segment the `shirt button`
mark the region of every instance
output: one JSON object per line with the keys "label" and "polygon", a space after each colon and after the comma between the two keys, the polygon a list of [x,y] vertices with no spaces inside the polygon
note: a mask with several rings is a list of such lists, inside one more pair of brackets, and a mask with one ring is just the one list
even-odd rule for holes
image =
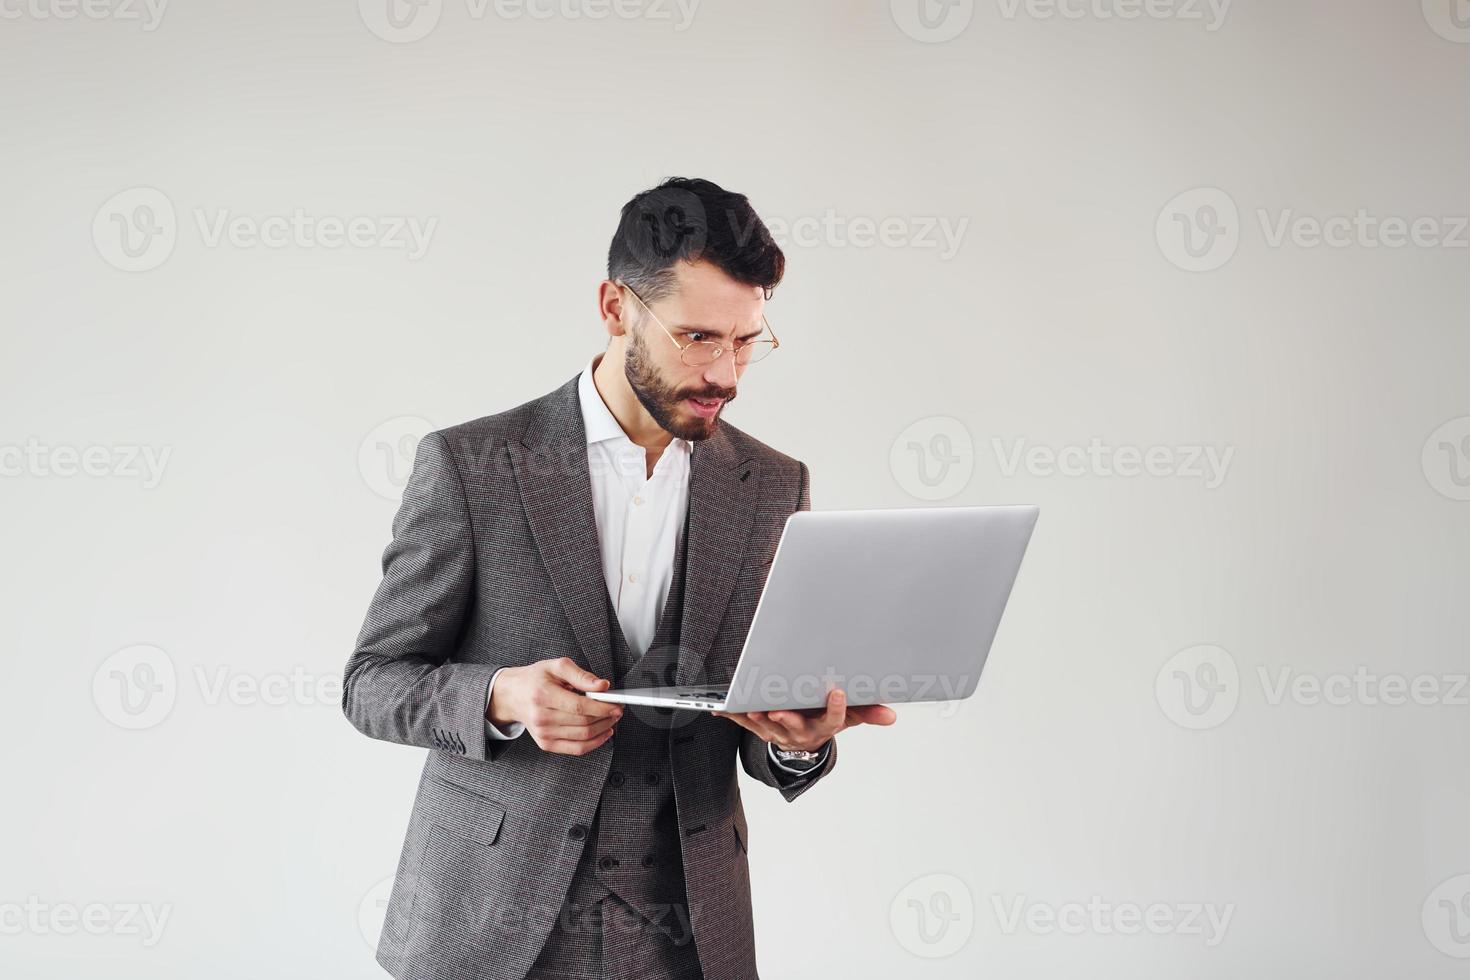
{"label": "shirt button", "polygon": [[636,583],[638,579],[637,573],[635,572],[628,575],[628,581]]}
{"label": "shirt button", "polygon": [[635,496],[633,499],[633,503],[636,505],[642,505],[644,501],[641,496]]}

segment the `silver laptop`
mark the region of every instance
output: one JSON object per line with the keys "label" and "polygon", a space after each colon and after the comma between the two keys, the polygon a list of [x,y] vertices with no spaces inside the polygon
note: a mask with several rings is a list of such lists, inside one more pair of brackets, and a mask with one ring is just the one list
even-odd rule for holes
{"label": "silver laptop", "polygon": [[960,700],[974,693],[1040,511],[1037,506],[958,506],[840,511],[797,511],[786,523],[739,660],[728,684],[610,690],[586,695],[603,701],[732,713],[822,707],[831,688],[844,689],[850,705]]}

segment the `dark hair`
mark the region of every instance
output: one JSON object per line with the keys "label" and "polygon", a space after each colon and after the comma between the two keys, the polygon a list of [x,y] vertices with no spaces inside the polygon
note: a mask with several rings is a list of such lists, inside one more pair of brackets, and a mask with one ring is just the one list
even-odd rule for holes
{"label": "dark hair", "polygon": [[624,206],[608,254],[608,279],[625,281],[648,303],[669,294],[675,282],[674,265],[681,260],[710,262],[737,281],[763,287],[767,299],[784,274],[785,256],[744,195],[727,191],[709,180],[673,176],[654,188],[639,193]]}

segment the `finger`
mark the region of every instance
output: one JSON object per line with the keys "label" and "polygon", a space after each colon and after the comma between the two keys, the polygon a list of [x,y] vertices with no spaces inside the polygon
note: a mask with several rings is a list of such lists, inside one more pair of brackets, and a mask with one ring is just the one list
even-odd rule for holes
{"label": "finger", "polygon": [[770,720],[770,712],[752,712],[749,717],[754,727],[754,732],[765,741],[789,744],[795,740],[785,726]]}
{"label": "finger", "polygon": [[567,685],[579,691],[604,691],[610,686],[610,682],[580,667],[571,658],[563,656],[546,662],[548,673]]}
{"label": "finger", "polygon": [[773,727],[779,730],[776,740],[785,744],[808,741],[818,730],[819,726],[798,711],[771,711],[766,715]]}
{"label": "finger", "polygon": [[894,724],[898,717],[896,711],[890,707],[880,704],[855,707],[848,710],[849,718],[855,718],[850,724],[857,724],[864,723],[884,726]]}
{"label": "finger", "polygon": [[749,713],[739,713],[735,714],[723,714],[720,716],[728,719],[748,731],[762,738],[766,737],[761,726],[752,720]]}
{"label": "finger", "polygon": [[588,697],[574,690],[563,687],[553,681],[538,691],[534,701],[540,707],[574,717],[600,718],[620,715],[624,707],[619,703],[602,701]]}
{"label": "finger", "polygon": [[543,726],[539,731],[543,738],[572,741],[585,741],[600,738],[616,726],[617,719],[608,718],[595,721],[588,724],[555,724]]}
{"label": "finger", "polygon": [[821,724],[833,733],[840,731],[847,719],[847,699],[844,691],[840,690],[829,691],[826,707],[826,712],[821,720]]}

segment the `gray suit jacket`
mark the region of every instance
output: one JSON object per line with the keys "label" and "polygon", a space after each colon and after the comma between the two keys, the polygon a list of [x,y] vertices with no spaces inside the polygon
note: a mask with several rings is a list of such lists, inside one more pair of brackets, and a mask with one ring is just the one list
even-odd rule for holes
{"label": "gray suit jacket", "polygon": [[[508,411],[431,433],[422,439],[383,560],[383,576],[345,671],[343,709],[354,726],[369,737],[428,748],[376,958],[396,978],[521,980],[536,957],[562,905],[608,773],[612,744],[580,757],[545,752],[529,736],[502,743],[485,736],[486,693],[495,669],[566,655],[601,678],[615,677],[576,376],[554,391]],[[794,510],[809,509],[808,467],[721,421],[715,436],[694,444],[691,467],[685,596],[676,685],[729,682],[785,523]],[[755,977],[747,853],[750,842],[733,763],[793,801],[835,766],[835,738],[824,764],[799,778],[773,771],[765,742],[730,721],[701,713],[669,733],[690,919],[708,979]]]}

